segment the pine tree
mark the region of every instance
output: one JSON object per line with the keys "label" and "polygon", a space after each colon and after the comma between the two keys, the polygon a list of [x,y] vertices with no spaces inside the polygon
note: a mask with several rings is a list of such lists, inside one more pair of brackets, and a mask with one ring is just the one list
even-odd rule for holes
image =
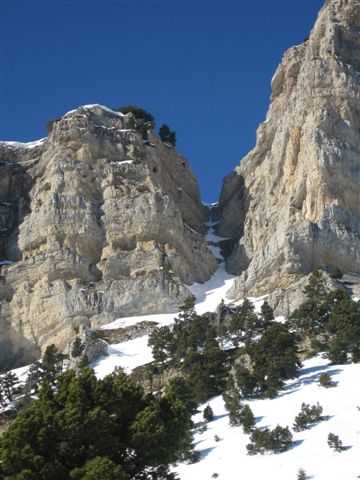
{"label": "pine tree", "polygon": [[328,443],[329,447],[333,449],[337,452],[342,452],[344,449],[342,442],[338,436],[332,433],[329,433],[328,438]]}
{"label": "pine tree", "polygon": [[153,358],[159,367],[163,368],[170,364],[174,360],[174,356],[176,348],[173,335],[169,327],[163,326],[164,327],[157,328],[153,330],[149,337],[148,344],[152,349]]}
{"label": "pine tree", "polygon": [[253,366],[253,374],[256,378],[258,390],[262,395],[271,398],[276,397],[278,390],[283,386],[283,380],[294,378],[297,374],[300,362],[297,356],[297,347],[295,335],[289,331],[287,326],[279,323],[274,323],[263,333],[262,337],[251,345],[247,347],[247,352],[251,359]]}
{"label": "pine tree", "polygon": [[255,312],[255,308],[253,304],[247,299],[245,299],[240,307],[238,307],[236,312],[232,317],[229,328],[229,332],[232,336],[233,340],[236,346],[240,341],[244,341],[248,343],[252,341],[259,332],[260,324],[257,314]]}
{"label": "pine tree", "polygon": [[236,387],[232,376],[229,376],[227,383],[226,390],[223,394],[223,398],[225,405],[225,407],[229,413],[229,417],[230,425],[237,426],[241,424],[241,415],[242,407],[240,395],[239,391]]}
{"label": "pine tree", "polygon": [[76,337],[72,345],[71,352],[71,357],[76,358],[80,357],[82,354],[85,348],[85,345],[84,345],[79,337]]}
{"label": "pine tree", "polygon": [[16,388],[14,388],[18,385],[19,381],[18,377],[13,372],[9,371],[5,375],[1,377],[0,381],[2,389],[4,395],[10,403],[13,399]]}
{"label": "pine tree", "polygon": [[203,412],[203,418],[207,421],[209,422],[213,420],[214,418],[214,414],[212,409],[210,405],[207,405]]}
{"label": "pine tree", "polygon": [[323,420],[324,418],[322,415],[323,409],[319,403],[315,405],[310,406],[309,404],[303,403],[301,407],[300,413],[296,416],[293,428],[297,432],[299,432],[308,429],[316,423]]}
{"label": "pine tree", "polygon": [[29,396],[32,392],[36,393],[38,391],[39,385],[41,381],[42,375],[41,365],[39,361],[36,361],[30,366],[25,384],[25,393]]}
{"label": "pine tree", "polygon": [[283,452],[289,449],[292,444],[292,435],[288,427],[282,427],[278,425],[275,429],[271,430],[267,428],[259,429],[254,429],[251,434],[250,439],[251,443],[247,445],[248,455],[254,455],[258,453],[262,454],[267,451],[271,451],[274,453],[278,453]]}
{"label": "pine tree", "polygon": [[271,325],[275,318],[274,316],[274,312],[272,308],[268,303],[269,302],[265,301],[264,302],[261,307],[261,318],[262,328],[265,329]]}
{"label": "pine tree", "polygon": [[165,392],[166,396],[182,402],[189,413],[189,415],[194,415],[197,411],[197,404],[194,393],[189,383],[185,378],[179,376],[171,379],[168,383],[165,388]]}
{"label": "pine tree", "polygon": [[171,131],[169,127],[165,124],[162,124],[159,130],[159,135],[162,142],[175,146],[176,144],[176,135],[175,131]]}
{"label": "pine tree", "polygon": [[325,373],[322,373],[319,378],[319,382],[320,386],[325,387],[323,388],[328,388],[336,386],[336,384],[332,379],[332,378],[329,374]]}
{"label": "pine tree", "polygon": [[240,413],[239,419],[244,431],[244,433],[249,434],[253,429],[255,425],[256,421],[253,413],[249,405],[245,405],[242,409]]}
{"label": "pine tree", "polygon": [[87,462],[83,468],[75,468],[70,474],[71,479],[76,480],[129,480],[129,476],[125,474],[123,470],[120,465],[117,465],[109,459],[105,457],[95,457]]}
{"label": "pine tree", "polygon": [[5,396],[1,382],[0,383],[0,405],[1,407],[5,407],[7,404],[6,398]]}
{"label": "pine tree", "polygon": [[61,373],[63,369],[63,363],[65,358],[66,358],[64,354],[60,353],[57,348],[54,344],[47,346],[41,362],[43,373],[43,378],[50,382],[54,384],[56,379],[57,375]]}
{"label": "pine tree", "polygon": [[308,477],[304,469],[299,469],[297,476],[297,480],[307,480],[308,478]]}
{"label": "pine tree", "polygon": [[38,400],[34,400],[27,408],[20,412],[8,430],[1,436],[0,449],[0,478],[16,478],[30,480],[95,479],[160,478],[164,479],[171,478],[168,465],[189,454],[192,447],[191,416],[181,401],[166,394],[160,398],[145,394],[143,390],[121,371],[117,371],[99,381],[91,369],[83,368],[76,372],[70,370],[58,376],[55,389],[46,379],[42,383]]}

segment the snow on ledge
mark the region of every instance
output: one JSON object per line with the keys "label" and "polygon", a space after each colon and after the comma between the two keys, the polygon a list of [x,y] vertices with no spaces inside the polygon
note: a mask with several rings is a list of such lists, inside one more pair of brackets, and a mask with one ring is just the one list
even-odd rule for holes
{"label": "snow on ledge", "polygon": [[100,109],[115,116],[122,117],[126,116],[126,115],[120,112],[115,111],[103,105],[99,104],[89,104],[87,105],[82,105],[76,108],[69,111],[63,115],[63,118],[68,118],[66,117],[70,116],[78,111],[83,109],[87,110]]}
{"label": "snow on ledge", "polygon": [[47,141],[47,137],[41,139],[29,142],[8,141],[0,141],[0,146],[7,146],[17,148],[28,149],[32,149],[38,147],[42,145]]}

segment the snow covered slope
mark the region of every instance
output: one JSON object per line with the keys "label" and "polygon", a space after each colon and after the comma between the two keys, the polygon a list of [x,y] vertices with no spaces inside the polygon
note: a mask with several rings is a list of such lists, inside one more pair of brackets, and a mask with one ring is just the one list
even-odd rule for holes
{"label": "snow covered slope", "polygon": [[[324,407],[324,415],[330,416],[329,420],[321,422],[309,430],[294,434],[294,447],[285,453],[251,456],[247,455],[246,446],[249,442],[249,436],[244,434],[241,427],[230,427],[228,417],[221,397],[215,398],[209,402],[214,412],[215,420],[209,423],[207,432],[196,434],[195,439],[196,448],[201,454],[201,460],[197,463],[189,465],[181,464],[175,468],[181,480],[209,480],[217,472],[219,480],[259,480],[263,479],[278,480],[296,480],[298,470],[302,467],[313,480],[350,480],[358,478],[360,474],[360,413],[357,408],[360,403],[359,379],[360,375],[360,364],[331,366],[320,356],[305,362],[299,378],[289,382],[276,399],[256,400],[248,402],[257,420],[257,427],[268,427],[273,428],[277,425],[292,427],[295,416],[299,413],[302,402],[313,404],[318,402]],[[348,449],[339,454],[333,451],[327,446],[327,437],[330,432],[337,434]],[[338,384],[337,387],[327,389],[319,386],[318,379],[322,372],[328,372]],[[193,419],[198,422],[203,420],[201,412]],[[213,439],[216,434],[221,440],[217,442]]]}
{"label": "snow covered slope", "polygon": [[[207,431],[195,434],[195,446],[201,455],[200,462],[193,464],[179,464],[175,469],[181,480],[207,480],[213,478],[228,480],[237,480],[241,478],[248,480],[258,480],[266,478],[273,480],[296,480],[298,469],[303,468],[313,480],[355,480],[360,474],[360,413],[357,408],[360,403],[360,391],[359,387],[360,365],[330,366],[327,360],[318,356],[305,362],[299,377],[293,381],[289,381],[276,399],[256,400],[248,402],[257,419],[257,427],[268,427],[273,428],[277,425],[292,427],[295,417],[299,412],[303,402],[311,404],[320,403],[329,419],[318,424],[309,430],[294,434],[294,446],[286,453],[251,456],[247,455],[246,446],[249,442],[249,436],[244,434],[241,427],[230,427],[228,416],[221,397],[216,397],[209,402],[215,414],[215,420],[209,423]],[[207,283],[191,285],[190,289],[196,298],[196,311],[201,314],[207,311],[214,311],[222,300],[226,301],[226,295],[233,283],[234,277],[226,273],[218,244],[222,239],[214,234],[214,225],[210,224],[207,239],[220,264],[218,270]],[[112,372],[117,365],[129,371],[152,360],[151,351],[147,345],[148,335],[123,343],[110,346],[108,356],[100,359],[93,367],[100,378]],[[114,328],[130,326],[142,321],[155,321],[162,325],[172,324],[177,314],[165,314],[122,318],[103,328]],[[333,452],[327,445],[327,437],[330,432],[337,434],[348,449],[340,453]],[[319,375],[324,372],[329,373],[338,384],[336,388],[326,389],[318,385]],[[258,311],[264,298],[252,299]],[[203,421],[202,412],[193,419],[198,423]],[[220,441],[215,441],[215,435],[220,437]]]}

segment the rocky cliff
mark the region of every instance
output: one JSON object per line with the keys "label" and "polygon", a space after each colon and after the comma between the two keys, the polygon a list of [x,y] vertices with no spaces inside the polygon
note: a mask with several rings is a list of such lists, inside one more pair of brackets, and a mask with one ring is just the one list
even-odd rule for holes
{"label": "rocky cliff", "polygon": [[239,276],[232,291],[233,298],[245,295],[262,295],[278,289],[286,289],[315,269],[360,273],[360,4],[357,0],[327,0],[307,41],[286,52],[273,78],[271,104],[266,120],[258,129],[256,146],[241,162],[240,166],[225,179],[220,201],[221,221],[218,228],[219,234],[236,239],[235,247],[228,259],[228,270]]}
{"label": "rocky cliff", "polygon": [[61,349],[81,326],[94,326],[109,322],[122,315],[173,311],[190,294],[186,285],[207,280],[216,268],[216,261],[203,238],[203,226],[208,213],[200,201],[197,183],[185,159],[172,148],[150,133],[149,141],[144,142],[141,134],[134,126],[133,118],[97,105],[75,109],[53,123],[48,138],[28,144],[0,142],[0,301],[0,364],[10,359],[22,362],[38,356],[48,343],[56,343]]}

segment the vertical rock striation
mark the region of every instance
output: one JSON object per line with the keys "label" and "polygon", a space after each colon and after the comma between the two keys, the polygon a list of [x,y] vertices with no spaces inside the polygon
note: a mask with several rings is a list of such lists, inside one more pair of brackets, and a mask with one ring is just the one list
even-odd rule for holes
{"label": "vertical rock striation", "polygon": [[287,288],[314,269],[321,268],[329,271],[338,270],[360,274],[360,2],[356,0],[327,0],[307,41],[286,52],[272,80],[272,98],[266,120],[258,129],[256,146],[241,162],[234,172],[225,179],[220,201],[221,220],[218,233],[238,239],[228,260],[228,270],[239,275],[232,293],[235,298],[246,294],[261,295],[280,288]]}
{"label": "vertical rock striation", "polygon": [[175,311],[178,304],[190,294],[186,285],[207,280],[216,268],[216,261],[203,238],[203,224],[208,214],[200,201],[197,183],[185,159],[153,135],[144,145],[141,134],[133,128],[132,118],[97,105],[78,108],[53,123],[48,139],[30,144],[0,143],[1,194],[0,203],[0,245],[1,259],[0,298],[1,302],[0,331],[2,335],[2,361],[9,357],[10,349],[20,362],[35,356],[49,343],[64,347],[80,326],[94,326],[109,322],[120,316]]}

